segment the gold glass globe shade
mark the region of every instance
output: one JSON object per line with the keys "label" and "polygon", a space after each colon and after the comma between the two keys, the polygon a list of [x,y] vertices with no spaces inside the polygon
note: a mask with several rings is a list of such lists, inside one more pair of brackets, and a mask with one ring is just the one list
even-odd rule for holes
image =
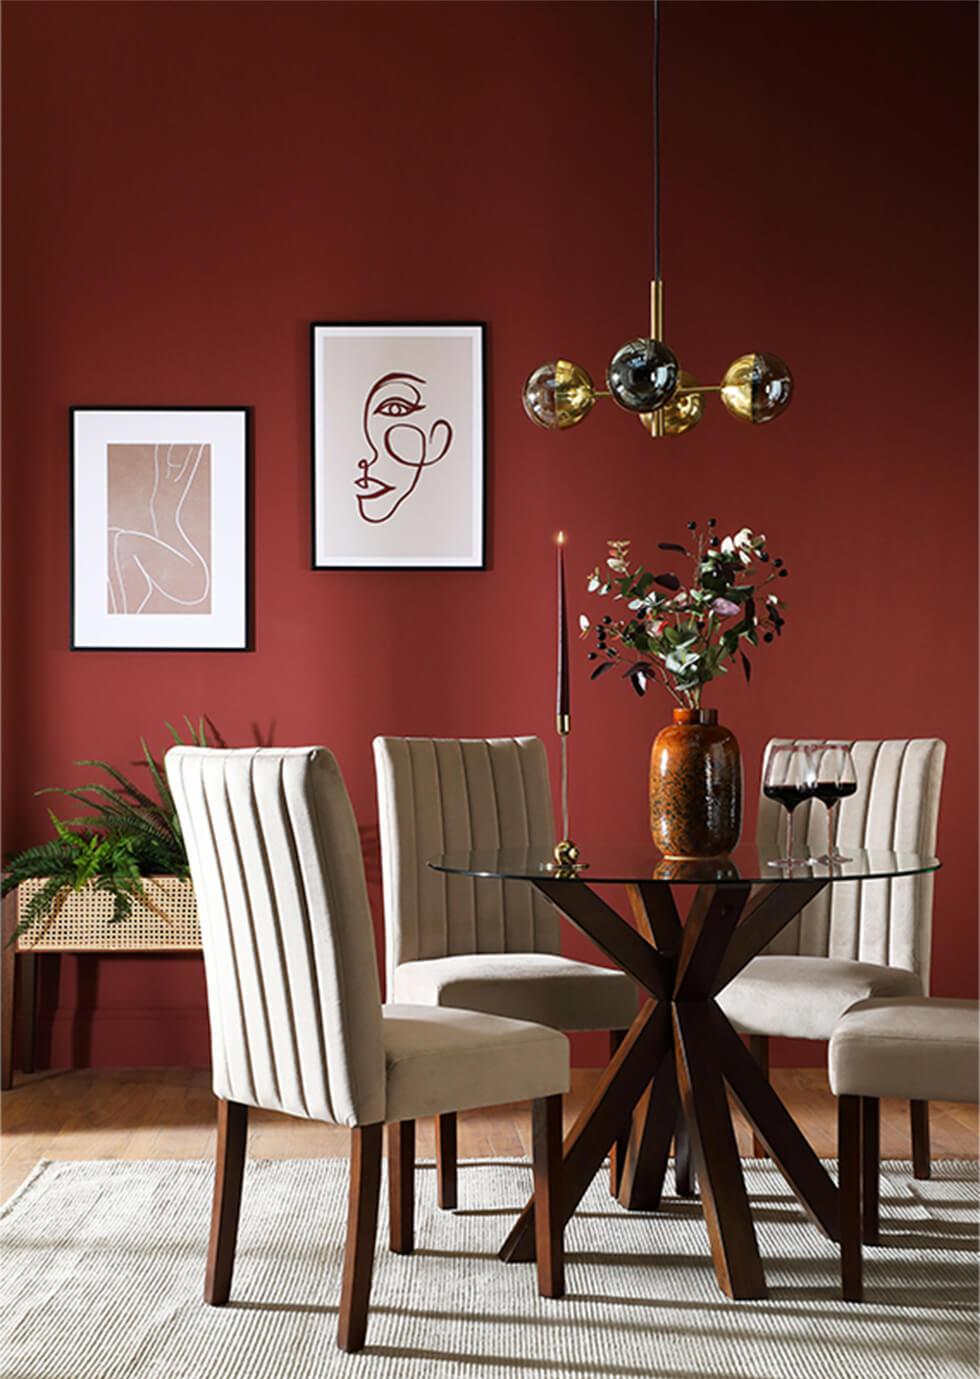
{"label": "gold glass globe shade", "polygon": [[[671,436],[680,435],[692,429],[701,421],[704,414],[704,399],[703,394],[695,392],[686,393],[681,390],[698,387],[697,380],[685,370],[679,370],[677,388],[674,394],[660,411],[663,425],[663,434]],[[652,432],[654,412],[640,413],[640,420],[647,432]]]}
{"label": "gold glass globe shade", "polygon": [[567,359],[558,359],[543,364],[533,371],[525,382],[522,395],[524,408],[530,419],[546,430],[566,429],[581,422],[591,410],[595,401],[595,390],[590,376],[584,368]]}
{"label": "gold glass globe shade", "polygon": [[722,380],[721,391],[722,401],[731,414],[753,424],[764,424],[781,415],[790,402],[793,389],[793,376],[783,361],[773,354],[755,353],[740,356],[729,366]]}

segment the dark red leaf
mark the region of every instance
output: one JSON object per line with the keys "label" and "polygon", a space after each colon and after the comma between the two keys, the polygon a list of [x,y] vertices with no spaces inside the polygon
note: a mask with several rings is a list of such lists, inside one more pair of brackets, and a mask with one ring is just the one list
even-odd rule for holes
{"label": "dark red leaf", "polygon": [[751,679],[751,665],[747,657],[742,653],[740,653],[740,659],[747,684]]}
{"label": "dark red leaf", "polygon": [[677,575],[671,572],[666,572],[654,576],[654,583],[673,592],[679,591],[681,583]]}
{"label": "dark red leaf", "polygon": [[667,551],[672,551],[684,554],[686,556],[690,556],[691,552],[681,545],[677,543],[667,542],[661,542],[657,544],[659,549]]}
{"label": "dark red leaf", "polygon": [[596,680],[605,672],[613,668],[616,663],[614,660],[609,660],[600,665],[593,670],[589,679]]}

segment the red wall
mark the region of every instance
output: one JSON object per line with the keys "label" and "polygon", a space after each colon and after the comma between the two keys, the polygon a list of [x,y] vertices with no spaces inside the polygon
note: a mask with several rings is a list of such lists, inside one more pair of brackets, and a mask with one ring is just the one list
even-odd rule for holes
{"label": "red wall", "polygon": [[[751,796],[767,735],[944,736],[949,744],[936,897],[935,990],[961,996],[975,992],[977,915],[976,374],[975,8],[968,3],[666,3],[665,262],[668,338],[686,367],[711,380],[740,352],[770,348],[792,363],[799,394],[785,420],[756,432],[714,407],[696,434],[659,445],[608,402],[577,432],[553,438],[524,420],[519,385],[532,366],[561,350],[599,374],[615,346],[646,328],[650,255],[649,10],[645,4],[21,3],[4,5],[4,824],[8,851],[46,832],[35,786],[71,780],[76,756],[131,760],[139,733],[162,738],[163,719],[207,711],[231,741],[250,742],[254,724],[281,743],[327,742],[339,755],[366,838],[379,924],[371,738],[376,734],[552,734],[552,538],[559,525],[571,532],[570,569],[587,572],[611,537],[632,537],[640,554],[697,515],[766,532],[790,565],[788,634],[758,658],[751,690],[733,676],[711,696],[744,745]],[[254,407],[256,651],[242,655],[69,653],[66,414],[70,403],[243,403]],[[312,319],[484,319],[489,323],[490,567],[486,573],[313,573],[309,568],[307,323]],[[204,1062],[207,1032],[198,962],[113,959],[46,973],[44,1040],[54,1063]],[[579,837],[644,839],[647,748],[670,706],[607,681],[589,685],[584,655],[574,663],[573,811]]]}

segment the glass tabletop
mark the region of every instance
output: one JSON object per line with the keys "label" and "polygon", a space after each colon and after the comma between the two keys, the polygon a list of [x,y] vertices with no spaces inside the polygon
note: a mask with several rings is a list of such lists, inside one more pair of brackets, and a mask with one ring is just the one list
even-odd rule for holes
{"label": "glass tabletop", "polygon": [[428,865],[439,872],[485,878],[624,884],[652,881],[680,884],[727,883],[811,883],[816,880],[831,882],[893,878],[937,871],[941,864],[937,858],[908,852],[846,848],[848,860],[828,865],[819,861],[819,853],[800,848],[801,861],[774,865],[781,851],[746,843],[726,857],[706,860],[667,860],[651,846],[596,845],[580,847],[580,870],[557,869],[550,848],[517,848],[449,853],[431,858]]}

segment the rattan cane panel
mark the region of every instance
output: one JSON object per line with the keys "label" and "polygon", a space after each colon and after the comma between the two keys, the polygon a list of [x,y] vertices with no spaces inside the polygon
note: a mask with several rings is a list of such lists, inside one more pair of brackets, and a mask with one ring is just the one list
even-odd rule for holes
{"label": "rattan cane panel", "polygon": [[[90,886],[70,893],[54,919],[39,919],[17,941],[17,951],[164,951],[200,949],[200,934],[195,897],[190,881],[172,877],[144,878],[145,890],[159,913],[136,901],[130,918],[119,923],[112,923],[113,898],[110,894]],[[18,923],[31,898],[44,883],[40,880],[24,882],[18,888]]]}

